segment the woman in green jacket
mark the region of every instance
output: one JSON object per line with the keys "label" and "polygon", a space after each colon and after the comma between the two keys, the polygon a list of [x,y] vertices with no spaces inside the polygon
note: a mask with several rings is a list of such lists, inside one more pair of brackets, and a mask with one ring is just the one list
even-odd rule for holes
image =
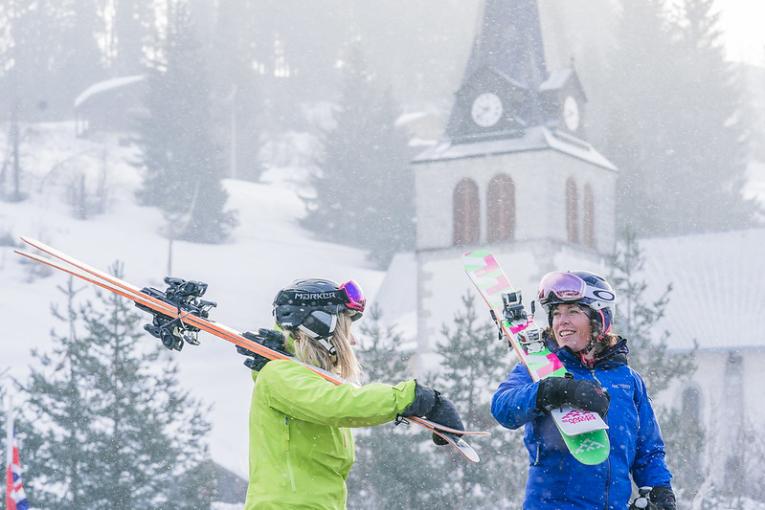
{"label": "woman in green jacket", "polygon": [[336,386],[308,368],[289,360],[270,361],[242,348],[239,352],[251,357],[244,363],[252,369],[255,382],[250,409],[250,472],[245,510],[299,508],[343,510],[346,505],[346,480],[355,458],[353,438],[348,428],[374,426],[395,420],[399,416],[423,416],[453,428],[464,430],[455,406],[436,391],[409,380],[393,386],[376,383],[359,386],[360,366],[353,350],[352,322],[361,318],[366,303],[360,287],[352,281],[340,285],[328,280],[308,279],[295,281],[276,295],[273,311],[279,331],[263,330],[247,336],[274,349],[290,353],[299,360],[339,375],[349,383]]}

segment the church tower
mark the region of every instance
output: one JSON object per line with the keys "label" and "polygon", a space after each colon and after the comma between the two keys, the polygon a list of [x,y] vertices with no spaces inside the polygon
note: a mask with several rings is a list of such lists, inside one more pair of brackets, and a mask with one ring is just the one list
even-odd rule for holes
{"label": "church tower", "polygon": [[587,142],[585,130],[587,96],[573,67],[547,71],[537,0],[486,0],[462,83],[458,88],[443,139],[412,160],[416,186],[417,229],[416,253],[417,277],[417,328],[421,351],[430,351],[443,323],[451,320],[447,298],[458,308],[468,283],[462,273],[461,256],[464,251],[487,246],[499,256],[511,278],[522,288],[548,270],[574,268],[598,270],[614,246],[614,225],[616,168]]}

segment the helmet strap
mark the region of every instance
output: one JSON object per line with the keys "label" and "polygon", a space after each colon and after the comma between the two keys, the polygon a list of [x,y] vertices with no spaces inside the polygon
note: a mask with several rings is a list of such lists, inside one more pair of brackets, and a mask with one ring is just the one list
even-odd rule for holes
{"label": "helmet strap", "polygon": [[315,341],[320,345],[332,356],[336,356],[337,352],[336,348],[333,343],[329,340],[324,338],[319,338]]}
{"label": "helmet strap", "polygon": [[315,341],[323,348],[332,356],[336,356],[337,352],[336,348],[332,342],[328,339],[324,338],[317,338]]}
{"label": "helmet strap", "polygon": [[314,332],[307,328],[302,324],[296,329],[298,329],[307,335],[312,340],[326,351],[332,356],[337,356],[337,350],[333,343],[327,338],[320,337]]}

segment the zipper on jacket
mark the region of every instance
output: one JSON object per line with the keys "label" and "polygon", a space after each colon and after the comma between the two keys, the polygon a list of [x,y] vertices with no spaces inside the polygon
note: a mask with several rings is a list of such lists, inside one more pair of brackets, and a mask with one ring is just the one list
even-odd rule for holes
{"label": "zipper on jacket", "polygon": [[291,460],[290,449],[289,440],[290,442],[289,425],[289,417],[285,415],[285,425],[287,432],[287,450],[286,454],[287,462],[287,469],[291,487],[292,491],[296,493],[296,486]]}
{"label": "zipper on jacket", "polygon": [[[610,465],[610,451],[607,460],[607,467],[606,478],[605,491],[604,510],[609,510],[609,503],[610,481],[610,476],[611,472]],[[594,367],[589,370],[594,380],[603,387],[603,385],[596,375]]]}
{"label": "zipper on jacket", "polygon": [[609,510],[609,502],[610,480],[610,476],[611,472],[610,467],[610,453],[607,462],[607,471],[605,491],[605,497],[604,510]]}

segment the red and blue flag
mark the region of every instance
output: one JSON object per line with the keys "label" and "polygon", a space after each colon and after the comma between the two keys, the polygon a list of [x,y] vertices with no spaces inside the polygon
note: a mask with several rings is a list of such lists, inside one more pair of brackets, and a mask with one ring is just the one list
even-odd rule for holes
{"label": "red and blue flag", "polygon": [[29,510],[29,505],[24,490],[21,476],[22,472],[19,449],[15,436],[12,418],[9,415],[7,427],[7,447],[6,477],[5,510]]}

